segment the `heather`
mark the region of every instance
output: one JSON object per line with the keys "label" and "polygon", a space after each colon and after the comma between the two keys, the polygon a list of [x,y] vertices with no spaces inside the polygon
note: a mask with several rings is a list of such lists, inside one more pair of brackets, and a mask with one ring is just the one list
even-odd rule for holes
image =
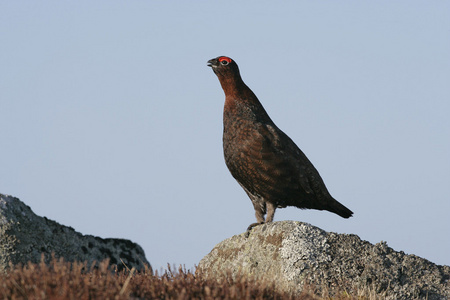
{"label": "heather", "polygon": [[[256,281],[241,276],[234,279],[229,278],[219,281],[204,278],[200,272],[196,273],[181,267],[175,270],[169,266],[161,275],[153,271],[148,267],[138,273],[134,268],[120,271],[110,266],[108,261],[90,264],[78,262],[66,262],[62,259],[53,258],[50,264],[42,262],[38,264],[29,263],[24,265],[9,266],[8,270],[0,275],[0,294],[3,299],[139,299],[330,299],[332,294],[322,292],[322,295],[314,295],[315,287],[306,287],[303,293],[297,296],[277,291],[275,285]],[[353,291],[355,296],[350,295],[345,291],[340,291],[333,295],[333,299],[376,299],[367,292],[361,292]]]}

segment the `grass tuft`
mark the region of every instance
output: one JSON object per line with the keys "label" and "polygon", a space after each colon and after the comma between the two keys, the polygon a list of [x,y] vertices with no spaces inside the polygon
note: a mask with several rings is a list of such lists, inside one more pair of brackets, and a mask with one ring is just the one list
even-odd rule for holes
{"label": "grass tuft", "polygon": [[245,278],[241,276],[234,279],[228,278],[222,281],[208,280],[204,279],[201,272],[194,273],[181,267],[176,270],[170,266],[160,275],[153,273],[149,267],[142,271],[137,271],[133,268],[120,271],[110,266],[108,261],[104,261],[98,264],[91,264],[76,262],[71,263],[54,257],[48,266],[43,260],[38,264],[29,263],[25,265],[9,266],[7,272],[0,274],[0,293],[3,299],[131,299],[261,299],[300,299],[304,300],[321,299],[377,299],[366,293],[355,293],[355,297],[345,292],[339,293],[332,297],[326,294],[317,295],[318,290],[313,287],[305,287],[301,295],[296,296],[281,292],[276,292],[275,285]]}

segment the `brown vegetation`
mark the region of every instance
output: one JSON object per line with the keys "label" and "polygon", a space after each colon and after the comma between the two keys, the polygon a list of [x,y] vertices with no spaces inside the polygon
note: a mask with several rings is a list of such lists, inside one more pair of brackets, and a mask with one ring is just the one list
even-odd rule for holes
{"label": "brown vegetation", "polygon": [[[0,273],[0,295],[2,299],[324,299],[315,295],[310,288],[310,293],[305,292],[296,297],[274,291],[274,286],[253,281],[243,278],[218,282],[211,280],[203,280],[201,274],[196,274],[181,268],[175,272],[170,268],[161,275],[155,274],[148,268],[142,272],[137,272],[133,269],[120,271],[109,267],[108,261],[89,266],[85,263],[69,263],[62,260],[53,259],[49,266],[42,262],[38,264],[28,264],[24,266],[13,266],[5,273]],[[366,297],[353,297],[343,293],[334,299],[369,299]]]}

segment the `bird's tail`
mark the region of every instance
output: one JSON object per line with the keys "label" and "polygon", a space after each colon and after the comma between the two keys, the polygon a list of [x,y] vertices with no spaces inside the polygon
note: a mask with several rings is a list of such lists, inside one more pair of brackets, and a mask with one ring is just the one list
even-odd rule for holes
{"label": "bird's tail", "polygon": [[353,214],[353,212],[343,205],[337,201],[336,200],[331,203],[329,211],[335,213],[344,218],[348,218],[352,216]]}

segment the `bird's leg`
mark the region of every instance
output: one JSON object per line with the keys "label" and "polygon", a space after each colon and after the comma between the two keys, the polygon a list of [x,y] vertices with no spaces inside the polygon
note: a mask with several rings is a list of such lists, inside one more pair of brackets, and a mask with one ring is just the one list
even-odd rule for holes
{"label": "bird's leg", "polygon": [[257,198],[253,199],[252,198],[252,203],[253,203],[255,211],[255,215],[257,222],[255,223],[250,224],[247,229],[247,231],[251,230],[254,227],[258,225],[263,224],[265,223],[265,219],[264,215],[266,214],[266,203],[261,200],[263,199]]}
{"label": "bird's leg", "polygon": [[255,215],[257,222],[256,224],[261,224],[265,222],[265,216],[264,218],[265,212],[265,206],[264,209],[261,209],[259,206],[259,209],[256,209],[255,207]]}
{"label": "bird's leg", "polygon": [[270,202],[266,202],[267,212],[266,223],[271,222],[273,221],[275,212],[277,206]]}
{"label": "bird's leg", "polygon": [[272,222],[274,218],[275,211],[277,206],[269,202],[266,202],[267,212],[267,216],[265,220],[263,211],[255,209],[255,215],[258,222],[250,224],[248,228],[247,227],[247,231],[249,231],[254,227],[261,224]]}
{"label": "bird's leg", "polygon": [[265,222],[264,217],[264,213],[260,210],[255,210],[255,214],[257,221],[256,223],[253,223],[248,226],[247,231],[251,230],[254,227],[258,225],[266,223]]}

